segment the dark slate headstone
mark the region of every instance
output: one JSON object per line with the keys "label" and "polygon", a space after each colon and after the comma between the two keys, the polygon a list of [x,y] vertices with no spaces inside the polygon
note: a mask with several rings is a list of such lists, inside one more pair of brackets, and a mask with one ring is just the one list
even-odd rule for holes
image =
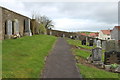
{"label": "dark slate headstone", "polygon": [[92,49],[92,60],[95,61],[101,61],[102,59],[102,49],[100,48],[94,48],[96,49]]}
{"label": "dark slate headstone", "polygon": [[89,42],[89,46],[93,46],[93,42],[95,41],[91,40]]}
{"label": "dark slate headstone", "polygon": [[120,52],[115,51],[111,51],[109,52],[105,52],[105,56],[104,60],[105,58],[104,63],[106,64],[108,64],[106,65],[117,63],[115,64],[120,64]]}
{"label": "dark slate headstone", "polygon": [[82,40],[82,45],[86,45],[86,40]]}

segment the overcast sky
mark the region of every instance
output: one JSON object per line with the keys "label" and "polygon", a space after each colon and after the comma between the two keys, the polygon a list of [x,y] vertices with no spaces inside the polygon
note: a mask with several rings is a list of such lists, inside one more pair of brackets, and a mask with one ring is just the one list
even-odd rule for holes
{"label": "overcast sky", "polygon": [[116,2],[33,2],[35,1],[30,2],[26,2],[14,0],[9,0],[9,2],[0,2],[0,6],[2,6],[19,13],[29,17],[31,17],[33,10],[41,15],[45,15],[49,17],[49,18],[53,20],[55,27],[54,29],[58,30],[67,31],[97,31],[107,29],[112,29],[113,27],[118,25],[118,3]]}

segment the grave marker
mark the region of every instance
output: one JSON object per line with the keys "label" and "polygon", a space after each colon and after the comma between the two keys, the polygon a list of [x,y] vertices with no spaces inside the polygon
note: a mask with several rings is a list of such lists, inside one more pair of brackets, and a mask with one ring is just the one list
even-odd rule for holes
{"label": "grave marker", "polygon": [[82,45],[86,45],[86,40],[82,40]]}
{"label": "grave marker", "polygon": [[92,49],[92,60],[95,61],[101,61],[102,59],[102,49],[98,47],[94,49]]}
{"label": "grave marker", "polygon": [[11,20],[7,20],[7,25],[6,23],[7,27],[6,25],[7,29],[6,27],[7,31],[6,29],[7,32],[7,35],[12,35],[12,21]]}
{"label": "grave marker", "polygon": [[19,34],[19,22],[16,18],[14,21],[14,34]]}
{"label": "grave marker", "polygon": [[90,39],[89,44],[89,46],[93,46],[93,41],[94,40]]}
{"label": "grave marker", "polygon": [[101,40],[97,40],[97,47],[101,48]]}
{"label": "grave marker", "polygon": [[106,64],[108,64],[106,65],[117,63],[115,64],[120,64],[120,52],[115,51],[111,51],[109,52],[105,52],[105,56],[104,60],[105,58],[104,63]]}

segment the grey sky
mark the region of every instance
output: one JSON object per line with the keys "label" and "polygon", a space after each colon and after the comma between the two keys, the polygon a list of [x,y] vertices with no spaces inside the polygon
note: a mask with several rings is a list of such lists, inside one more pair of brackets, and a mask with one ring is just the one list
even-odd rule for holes
{"label": "grey sky", "polygon": [[0,3],[0,5],[17,12],[27,16],[30,17],[31,17],[32,12],[34,11],[40,14],[41,15],[45,15],[52,19],[55,25],[55,29],[59,30],[68,31],[98,31],[102,29],[108,29],[112,28],[117,25],[118,25],[118,3],[116,2],[16,2],[16,0],[12,0],[12,2],[4,2]]}

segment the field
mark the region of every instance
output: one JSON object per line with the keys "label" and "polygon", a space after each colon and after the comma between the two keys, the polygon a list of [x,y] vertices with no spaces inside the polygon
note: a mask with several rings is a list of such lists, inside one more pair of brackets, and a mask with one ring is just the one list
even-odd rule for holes
{"label": "field", "polygon": [[[87,78],[87,80],[89,80],[89,78],[94,78],[94,80],[97,78],[110,78],[108,79],[113,78],[117,79],[115,78],[118,78],[118,74],[116,73],[108,72],[94,67],[79,63],[77,63],[78,68],[80,69],[80,74],[84,77],[82,78]],[[72,49],[75,56],[77,56],[76,59],[81,59],[79,60],[86,59],[87,59],[87,56],[88,58],[91,53],[92,52],[88,51],[92,49],[96,46],[92,47],[88,46],[84,45],[85,46],[81,45],[81,41],[69,39],[67,39],[67,40],[70,45],[79,46],[83,46],[81,47],[85,49],[80,49],[74,48]],[[103,54],[102,60],[104,60],[104,56]],[[115,80],[113,79],[111,79],[113,80]],[[104,50],[103,51],[104,53]]]}
{"label": "field", "polygon": [[1,73],[3,73],[2,77],[5,78],[39,78],[44,67],[45,63],[44,58],[45,60],[45,55],[46,57],[52,48],[57,38],[52,36],[42,35],[34,35],[36,36],[28,37],[24,37],[17,39],[4,40],[3,43],[3,49],[2,58],[3,62],[2,64],[3,70],[2,68],[3,72]]}

